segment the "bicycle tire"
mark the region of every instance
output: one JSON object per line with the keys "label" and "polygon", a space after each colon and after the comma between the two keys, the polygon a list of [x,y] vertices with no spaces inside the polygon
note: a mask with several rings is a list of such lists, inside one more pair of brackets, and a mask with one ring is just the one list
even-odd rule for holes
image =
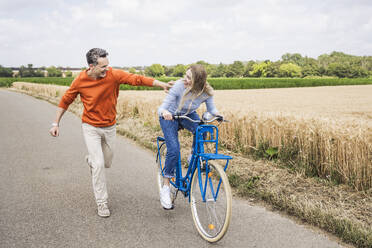
{"label": "bicycle tire", "polygon": [[[199,185],[199,173],[197,168],[192,177],[190,193],[190,206],[195,226],[201,236],[206,240],[211,243],[219,241],[225,234],[229,226],[231,217],[232,199],[231,190],[228,179],[223,169],[217,164],[209,163],[206,172],[201,171],[201,182],[204,188],[205,179],[209,181],[206,188],[205,201],[203,201],[201,191]],[[216,200],[214,198],[212,188],[215,193],[219,182],[219,177],[222,181]]]}

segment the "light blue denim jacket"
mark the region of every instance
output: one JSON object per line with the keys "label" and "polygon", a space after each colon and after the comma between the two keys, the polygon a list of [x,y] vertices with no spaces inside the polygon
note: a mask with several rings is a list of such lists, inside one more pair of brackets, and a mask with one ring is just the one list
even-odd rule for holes
{"label": "light blue denim jacket", "polygon": [[[176,112],[180,103],[182,97],[186,89],[184,85],[184,79],[178,79],[169,91],[169,92],[161,105],[158,109],[158,115],[161,116],[163,111],[166,110],[173,114],[179,114],[181,115],[194,112],[204,101],[208,110],[212,115],[217,115],[218,111],[214,105],[213,96],[209,96],[208,94],[204,93],[192,101],[191,99],[186,100],[180,111]],[[190,107],[191,100],[192,103]]]}

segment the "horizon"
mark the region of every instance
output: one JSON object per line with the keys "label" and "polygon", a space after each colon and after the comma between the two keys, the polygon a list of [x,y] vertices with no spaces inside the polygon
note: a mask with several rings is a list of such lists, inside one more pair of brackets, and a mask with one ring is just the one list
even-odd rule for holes
{"label": "horizon", "polygon": [[[86,64],[83,66],[75,66],[77,67],[70,66],[50,65],[34,66],[34,64],[32,63],[28,63],[28,64],[15,66],[3,66],[1,63],[0,66],[7,68],[19,68],[23,66],[27,67],[27,65],[32,64],[34,69],[40,69],[45,67],[46,68],[54,66],[57,68],[70,69],[81,69],[89,66]],[[371,57],[372,55],[358,55],[348,54],[341,51],[332,51],[332,52],[321,54],[316,57],[316,58],[304,56],[301,54],[302,57],[312,58],[317,60],[319,56],[324,55],[329,55],[335,52],[340,53],[342,53],[348,56],[363,57]],[[140,67],[145,68],[151,66],[152,64],[150,65],[142,65],[128,66],[124,65],[124,66],[113,65],[109,65],[110,67],[115,68],[133,68]],[[239,60],[240,61],[244,63],[246,63],[249,61],[253,61],[257,63],[262,62],[269,60],[270,59],[265,59],[263,60]],[[222,63],[223,62],[215,63],[209,63],[208,61],[204,60],[199,60],[199,61],[203,61],[209,64],[214,65],[219,65],[220,63],[225,64],[223,65],[228,65],[228,63]],[[168,65],[162,64],[161,63],[162,66],[171,67],[178,65],[176,64]],[[274,61],[270,60],[271,62],[275,62],[283,60],[281,56],[280,59]],[[198,62],[198,61],[194,61],[196,62],[189,63],[192,64]],[[239,61],[235,60],[229,64],[231,64],[235,61]],[[110,58],[108,57],[109,58],[109,62],[110,62]],[[187,64],[182,64],[185,65],[189,65]],[[291,54],[295,54],[297,53],[293,53]],[[159,63],[155,63],[153,64],[157,64]],[[183,63],[178,63],[181,64]]]}

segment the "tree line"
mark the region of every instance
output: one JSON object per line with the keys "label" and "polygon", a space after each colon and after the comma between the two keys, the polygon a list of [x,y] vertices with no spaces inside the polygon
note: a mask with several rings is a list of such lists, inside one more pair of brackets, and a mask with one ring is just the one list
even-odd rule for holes
{"label": "tree line", "polygon": [[[305,57],[298,53],[287,53],[283,55],[280,60],[276,61],[264,60],[266,61],[255,61],[251,60],[247,62],[235,61],[231,64],[210,64],[204,61],[199,61],[195,63],[204,65],[210,77],[232,77],[236,78],[247,77],[291,77],[289,78],[321,77],[326,76],[342,78],[359,78],[372,76],[372,56],[356,56],[350,55],[340,52],[333,52],[330,54],[325,54],[321,55],[316,59],[305,56]],[[129,72],[140,73],[150,76],[157,77],[165,75],[166,76],[182,77],[189,65],[180,64],[173,66],[163,66],[159,64],[154,64],[145,68],[145,71],[138,71],[134,68],[129,68]]]}
{"label": "tree line", "polygon": [[[15,75],[18,77],[46,77],[44,76],[53,77],[62,77],[63,73],[61,68],[53,66],[47,67],[35,68],[34,69],[33,64],[28,64],[27,67],[23,65],[19,68],[18,74]],[[12,69],[8,68],[6,68],[0,65],[0,77],[13,77],[14,75]],[[68,71],[65,72],[65,76],[68,77],[72,77],[72,72],[68,70]]]}
{"label": "tree line", "polygon": [[[280,60],[276,61],[267,60],[263,61],[255,61],[251,60],[246,62],[240,61],[235,61],[231,64],[210,64],[204,61],[199,61],[195,63],[204,65],[208,73],[209,77],[225,77],[229,78],[256,77],[265,77],[269,78],[278,77],[302,78],[311,77],[322,77],[326,76],[342,78],[360,78],[372,76],[372,56],[358,56],[350,55],[340,52],[331,52],[333,53],[321,55],[316,59],[305,56],[305,57],[298,53],[287,53],[283,55]],[[155,77],[167,76],[178,77],[182,77],[189,65],[178,64],[171,66],[167,66],[159,64],[152,64],[151,66],[145,67],[123,67],[130,72]],[[61,69],[54,66],[46,68],[35,69],[31,63],[26,66],[21,66],[19,70],[18,77],[44,77],[47,70],[47,77],[61,77],[63,73]],[[12,77],[13,73],[11,69],[0,66],[0,77]],[[64,73],[66,77],[72,77],[72,72],[68,71]]]}

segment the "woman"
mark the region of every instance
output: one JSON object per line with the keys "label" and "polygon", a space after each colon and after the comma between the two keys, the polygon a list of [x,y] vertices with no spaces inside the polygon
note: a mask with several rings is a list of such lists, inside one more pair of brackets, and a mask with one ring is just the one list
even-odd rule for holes
{"label": "woman", "polygon": [[198,124],[185,119],[181,119],[173,120],[173,114],[181,115],[185,115],[195,120],[201,120],[195,110],[204,102],[206,105],[208,113],[209,112],[213,115],[219,115],[213,101],[213,88],[206,82],[207,74],[205,68],[201,65],[197,64],[191,66],[187,69],[185,78],[176,81],[161,105],[158,110],[160,125],[163,132],[167,148],[167,152],[165,162],[163,186],[160,192],[160,201],[164,209],[169,209],[173,208],[170,196],[170,179],[174,177],[176,167],[179,160],[180,146],[178,138],[178,131],[181,126],[194,134],[198,125]]}

